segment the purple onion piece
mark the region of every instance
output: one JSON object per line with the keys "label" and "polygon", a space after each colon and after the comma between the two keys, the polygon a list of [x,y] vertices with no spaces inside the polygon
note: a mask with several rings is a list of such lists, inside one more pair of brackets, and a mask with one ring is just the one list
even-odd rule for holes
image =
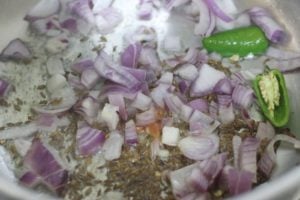
{"label": "purple onion piece", "polygon": [[71,67],[72,70],[78,73],[82,73],[84,70],[93,68],[94,66],[94,62],[90,59],[85,59],[78,61],[74,63]]}
{"label": "purple onion piece", "polygon": [[136,122],[137,126],[143,126],[153,123],[157,120],[156,112],[154,108],[152,106],[150,109],[144,112],[140,113],[136,115]]}
{"label": "purple onion piece", "polygon": [[144,20],[150,20],[152,18],[153,6],[152,0],[141,0],[139,6],[138,5],[138,10],[137,14],[139,19]]}
{"label": "purple onion piece", "polygon": [[92,1],[90,0],[76,0],[72,1],[69,1],[67,5],[72,14],[73,14],[81,18],[87,22],[92,24],[95,22],[95,18],[93,13],[92,10]]}
{"label": "purple onion piece", "polygon": [[211,11],[217,16],[221,19],[227,22],[229,22],[233,20],[231,16],[226,13],[228,11],[222,10],[225,8],[222,8],[218,5],[217,0],[204,0],[204,1]]}
{"label": "purple onion piece", "polygon": [[282,26],[277,23],[271,16],[269,12],[265,9],[260,7],[254,7],[250,9],[249,10],[248,12],[250,16],[252,21],[263,30],[267,38],[274,43],[279,43],[283,42],[286,38],[286,33]]}
{"label": "purple onion piece", "polygon": [[86,126],[78,128],[76,136],[77,148],[79,155],[84,156],[89,156],[93,155],[99,151],[102,147],[104,143],[105,139],[105,134],[101,131],[97,129],[94,129],[88,126]]}
{"label": "purple onion piece", "polygon": [[137,43],[131,44],[126,48],[125,49],[121,55],[121,64],[126,67],[131,67],[136,68],[137,66],[138,60],[140,55],[141,49],[142,48],[140,43],[136,42]]}
{"label": "purple onion piece", "polygon": [[68,180],[68,174],[67,170],[63,169],[62,165],[57,161],[53,155],[44,145],[39,139],[34,139],[32,145],[26,155],[24,159],[24,165],[28,168],[29,168],[31,172],[35,174],[41,179],[44,184],[48,186],[51,190],[55,191],[60,194],[66,185]]}
{"label": "purple onion piece", "polygon": [[84,69],[86,70],[82,71],[81,78],[81,84],[85,86],[86,88],[90,90],[90,89],[94,88],[94,87],[98,82],[100,80],[100,76],[96,71],[96,70],[92,68],[90,69]]}
{"label": "purple onion piece", "polygon": [[240,145],[239,160],[240,168],[243,170],[250,172],[253,174],[253,182],[256,182],[257,161],[257,150],[259,146],[259,141],[257,138],[251,137],[246,137],[242,142],[241,147]]}
{"label": "purple onion piece", "polygon": [[96,59],[95,64],[95,68],[96,70],[102,77],[124,86],[128,88],[133,88],[137,87],[141,85],[140,81],[133,75],[125,69],[127,68],[125,67],[119,66],[113,63],[108,56],[109,55],[105,55],[105,53],[101,53]]}
{"label": "purple onion piece", "polygon": [[32,58],[32,54],[31,52],[26,45],[21,39],[17,38],[9,42],[9,43],[2,51],[0,55],[0,60],[5,61],[11,60],[16,61],[28,61]]}
{"label": "purple onion piece", "polygon": [[220,80],[215,86],[213,90],[214,93],[219,94],[231,94],[233,89],[231,82],[228,78],[223,78],[225,79]]}
{"label": "purple onion piece", "polygon": [[131,121],[126,122],[125,127],[125,140],[126,144],[131,145],[129,146],[133,146],[137,144],[138,142],[138,136],[136,132],[136,126],[133,120],[129,120]]}
{"label": "purple onion piece", "polygon": [[7,96],[7,95],[11,89],[12,87],[12,85],[8,82],[2,79],[0,79],[0,97],[4,97]]}
{"label": "purple onion piece", "polygon": [[60,26],[65,29],[66,29],[72,33],[76,33],[78,32],[77,25],[77,20],[73,18],[69,18],[65,20],[60,23]]}
{"label": "purple onion piece", "polygon": [[95,13],[95,23],[98,29],[98,32],[102,34],[107,34],[112,33],[117,26],[122,22],[123,18],[123,17],[122,13],[118,11],[118,10],[112,7],[108,7],[103,9],[97,13]]}
{"label": "purple onion piece", "polygon": [[40,181],[39,177],[34,173],[30,171],[26,172],[19,178],[19,180],[23,185],[24,185],[28,187],[33,187],[37,185]]}
{"label": "purple onion piece", "polygon": [[208,104],[206,100],[199,98],[197,99],[195,99],[189,102],[188,105],[192,107],[192,108],[200,111],[204,113],[208,113]]}
{"label": "purple onion piece", "polygon": [[249,108],[253,102],[254,94],[252,89],[246,87],[241,85],[237,85],[234,89],[232,94],[232,98],[233,102],[234,103],[239,106],[245,109]]}
{"label": "purple onion piece", "polygon": [[119,108],[119,113],[120,117],[124,120],[127,120],[128,116],[128,113],[127,112],[125,103],[124,98],[122,95],[118,94],[114,94],[112,95],[108,95],[109,102],[110,104],[115,106]]}
{"label": "purple onion piece", "polygon": [[94,121],[98,114],[100,106],[96,99],[90,96],[88,96],[82,99],[83,100],[78,101],[74,107],[74,111],[79,114],[83,116],[87,122],[91,123]]}

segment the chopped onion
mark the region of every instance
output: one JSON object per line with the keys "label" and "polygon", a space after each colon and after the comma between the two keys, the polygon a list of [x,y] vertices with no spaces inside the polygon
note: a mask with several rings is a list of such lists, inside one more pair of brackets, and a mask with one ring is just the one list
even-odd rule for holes
{"label": "chopped onion", "polygon": [[237,9],[235,5],[233,0],[204,0],[204,1],[213,13],[221,19],[226,22],[229,22],[233,20],[233,19],[231,15],[234,14],[237,10]]}
{"label": "chopped onion", "polygon": [[85,21],[89,23],[94,24],[95,20],[95,17],[92,11],[92,7],[91,2],[90,0],[72,0],[74,1],[69,1],[67,5],[72,14],[76,15],[80,17],[85,20]]}
{"label": "chopped onion", "polygon": [[204,113],[208,113],[208,104],[206,100],[205,99],[197,98],[199,99],[195,99],[189,102],[188,105],[194,109],[198,110]]}
{"label": "chopped onion", "polygon": [[84,156],[88,156],[92,155],[96,153],[100,150],[104,143],[105,139],[105,134],[101,131],[97,129],[94,129],[88,126],[84,126],[77,129],[76,137],[77,147],[77,148],[79,155]]}
{"label": "chopped onion", "polygon": [[150,109],[144,112],[140,113],[136,115],[136,122],[137,126],[143,126],[153,123],[157,120],[156,112],[154,108],[155,107],[151,107]]}
{"label": "chopped onion", "polygon": [[[219,119],[221,123],[226,124],[233,122],[235,118],[235,116],[232,103],[231,102],[231,96],[221,95],[218,95],[218,100],[219,104],[218,109],[219,115]],[[225,96],[225,98],[223,97]]]}
{"label": "chopped onion", "polygon": [[122,22],[123,18],[122,13],[119,12],[119,11],[112,7],[107,7],[109,8],[105,8],[97,13],[96,12],[95,18],[95,22],[99,32],[102,34],[107,34],[113,32],[115,27],[116,27]]}
{"label": "chopped onion", "polygon": [[69,41],[67,36],[62,34],[52,38],[48,39],[45,45],[46,50],[50,53],[55,54],[59,53],[66,49],[69,45]]}
{"label": "chopped onion", "polygon": [[152,0],[140,0],[140,3],[138,7],[138,11],[137,16],[138,14],[139,19],[144,20],[150,20],[152,18],[153,6]]}
{"label": "chopped onion", "polygon": [[143,111],[145,111],[149,109],[152,103],[152,102],[151,98],[145,95],[141,92],[139,92],[134,100],[131,105],[133,107],[139,109]]}
{"label": "chopped onion", "polygon": [[158,83],[160,83],[172,85],[173,81],[173,73],[169,72],[165,72],[165,73],[161,75],[161,77],[158,81]]}
{"label": "chopped onion", "polygon": [[218,31],[222,31],[229,30],[241,27],[246,27],[251,25],[251,22],[250,17],[248,13],[242,13],[236,17],[233,21],[227,22],[219,18],[217,18],[216,23],[216,27]]}
{"label": "chopped onion", "polygon": [[235,168],[239,168],[240,164],[240,147],[242,143],[242,140],[240,136],[236,135],[234,137],[233,135],[232,142],[233,151],[234,161],[234,166]]}
{"label": "chopped onion", "polygon": [[32,22],[38,19],[40,19],[48,17],[57,13],[58,13],[61,7],[61,2],[58,0],[40,0],[34,7],[29,10],[24,19],[30,22]]}
{"label": "chopped onion", "polygon": [[218,82],[215,86],[213,90],[215,92],[213,93],[220,94],[231,94],[233,89],[231,82],[228,78],[223,78],[225,79],[222,79],[219,81]]}
{"label": "chopped onion", "polygon": [[285,31],[271,16],[266,9],[259,7],[254,7],[248,10],[249,13],[252,21],[262,29],[265,33],[267,38],[273,42],[274,43],[279,43],[284,41],[286,37],[286,35]]}
{"label": "chopped onion", "polygon": [[32,54],[31,52],[26,45],[22,40],[17,38],[9,42],[9,43],[2,51],[0,55],[0,60],[3,61],[11,60],[20,61],[28,61],[32,58]]}
{"label": "chopped onion", "polygon": [[7,96],[7,95],[11,89],[12,87],[12,85],[8,82],[6,80],[0,79],[0,97],[3,97]]}
{"label": "chopped onion", "polygon": [[65,29],[72,33],[77,33],[78,29],[77,27],[77,23],[76,19],[73,18],[69,18],[65,20],[60,23],[60,26]]}
{"label": "chopped onion", "polygon": [[252,89],[246,87],[241,85],[237,85],[234,89],[232,95],[232,99],[235,104],[242,107],[242,108],[247,109],[250,107],[253,102],[253,97],[254,95]]}
{"label": "chopped onion", "polygon": [[259,140],[253,137],[246,137],[242,142],[241,147],[240,145],[239,160],[240,168],[243,170],[250,172],[253,174],[253,182],[256,182],[257,161],[256,156],[257,158],[257,150],[259,146]]}
{"label": "chopped onion", "polygon": [[68,179],[68,171],[63,168],[62,166],[50,151],[44,145],[39,139],[34,139],[31,147],[27,153],[24,159],[24,165],[28,167],[32,173],[36,174],[42,181],[42,182],[52,190],[57,192],[59,194],[62,192],[67,183]]}
{"label": "chopped onion", "polygon": [[191,88],[190,95],[194,97],[197,96],[201,96],[206,95],[212,92],[212,91],[215,86],[221,79],[225,78],[225,74],[224,73],[213,68],[207,64],[204,64],[201,68],[199,72],[198,76],[194,82],[193,83]]}
{"label": "chopped onion", "polygon": [[165,4],[166,9],[170,11],[174,8],[182,5],[187,3],[189,0],[166,0],[166,6]]}
{"label": "chopped onion", "polygon": [[56,57],[51,57],[47,60],[46,67],[47,65],[47,70],[48,74],[52,76],[52,75],[59,74],[64,75],[65,73],[65,72],[62,61],[60,61],[62,60]]}
{"label": "chopped onion", "polygon": [[214,134],[206,135],[202,134],[204,135],[196,136],[190,136],[186,137],[179,141],[178,146],[181,151],[186,157],[191,159],[194,160],[204,160],[211,157],[212,156],[217,153],[219,146],[219,138],[215,135]]}
{"label": "chopped onion", "polygon": [[175,36],[169,35],[165,37],[163,42],[162,47],[166,53],[172,54],[181,52],[182,50],[182,43],[179,36]]}
{"label": "chopped onion", "polygon": [[215,17],[213,13],[211,11],[208,6],[204,1],[195,0],[193,1],[200,10],[199,11],[200,13],[199,18],[199,22],[195,25],[194,32],[197,35],[209,36],[211,33],[215,25]]}
{"label": "chopped onion", "polygon": [[85,59],[78,61],[74,63],[71,67],[72,70],[78,73],[82,73],[84,70],[93,68],[94,66],[94,62],[90,59]]}
{"label": "chopped onion", "polygon": [[118,94],[111,94],[113,95],[108,95],[109,103],[114,106],[118,107],[118,111],[120,116],[123,120],[127,120],[128,116],[127,111],[125,105],[124,97],[122,95]]}
{"label": "chopped onion", "polygon": [[124,142],[124,138],[123,137],[118,131],[114,131],[110,133],[109,136],[105,142],[103,146],[104,156],[105,159],[110,161],[111,160],[118,159],[121,155],[122,146]]}
{"label": "chopped onion", "polygon": [[49,93],[50,92],[52,94],[56,92],[61,89],[62,89],[68,85],[66,84],[68,84],[66,79],[63,75],[59,74],[56,74],[52,76],[47,80],[46,86]]}
{"label": "chopped onion", "polygon": [[183,65],[173,73],[175,74],[186,80],[191,81],[195,80],[196,76],[197,78],[198,71],[196,67],[194,65],[190,64],[185,64]]}
{"label": "chopped onion", "polygon": [[114,130],[116,129],[119,122],[119,117],[117,113],[117,112],[119,108],[116,106],[106,103],[102,111],[101,112],[101,117],[106,123],[110,130]]}
{"label": "chopped onion", "polygon": [[138,142],[138,136],[136,132],[136,126],[133,120],[128,120],[130,121],[126,122],[125,127],[125,140],[126,144],[131,145],[129,146],[136,145]]}
{"label": "chopped onion", "polygon": [[101,53],[96,59],[95,64],[95,68],[98,73],[105,78],[114,82],[120,84],[129,88],[138,87],[136,86],[140,85],[140,81],[136,78],[129,72],[125,69],[123,69],[127,67],[118,66],[111,61],[104,53]]}
{"label": "chopped onion", "polygon": [[253,174],[250,172],[242,170],[239,170],[235,168],[229,167],[226,166],[223,171],[222,176],[224,176],[226,180],[226,185],[229,191],[230,195],[236,195],[241,194],[250,190],[251,190],[252,186]]}
{"label": "chopped onion", "polygon": [[96,99],[90,96],[87,96],[78,102],[74,107],[75,112],[76,112],[83,116],[86,121],[90,123],[92,123],[96,118],[98,114],[99,110],[99,104]]}
{"label": "chopped onion", "polygon": [[34,123],[29,123],[24,125],[13,127],[0,131],[0,139],[13,139],[25,137],[29,136],[33,134],[38,131],[38,126]]}
{"label": "chopped onion", "polygon": [[162,130],[162,143],[169,146],[176,146],[179,140],[180,135],[179,130],[178,128],[174,127],[164,126]]}
{"label": "chopped onion", "polygon": [[137,43],[131,44],[125,49],[121,55],[121,64],[126,67],[131,67],[136,68],[138,63],[139,58],[141,51],[142,48],[140,43],[136,42]]}
{"label": "chopped onion", "polygon": [[19,180],[23,185],[24,185],[28,187],[33,187],[35,186],[41,181],[38,176],[34,173],[30,171],[26,172],[19,178]]}
{"label": "chopped onion", "polygon": [[156,88],[152,89],[152,90],[150,94],[150,95],[152,99],[158,106],[163,107],[164,107],[164,98],[165,96],[168,92],[171,86],[168,84],[161,84],[163,83],[159,84]]}
{"label": "chopped onion", "polygon": [[265,175],[269,177],[276,162],[276,156],[274,148],[274,144],[279,141],[281,141],[288,142],[293,144],[295,149],[296,148],[299,149],[300,147],[300,141],[296,139],[286,135],[280,134],[276,134],[278,135],[275,135],[266,148],[265,151],[262,156],[258,163],[258,167],[260,171],[264,173]]}
{"label": "chopped onion", "polygon": [[97,70],[90,68],[92,69],[86,69],[83,71],[82,72],[81,77],[81,81],[82,85],[83,85],[88,89],[92,89],[98,82],[100,78],[99,74],[95,71]]}
{"label": "chopped onion", "polygon": [[275,135],[275,130],[273,126],[268,122],[259,122],[257,130],[256,137],[257,138],[261,141],[264,140],[270,141]]}
{"label": "chopped onion", "polygon": [[267,56],[270,57],[280,60],[286,60],[298,58],[300,57],[300,53],[298,52],[289,51],[277,48],[270,46],[272,47],[269,47],[266,53]]}
{"label": "chopped onion", "polygon": [[151,143],[151,147],[150,145],[151,151],[151,159],[154,160],[155,160],[156,156],[158,156],[158,155],[160,151],[160,141],[158,139],[154,139]]}

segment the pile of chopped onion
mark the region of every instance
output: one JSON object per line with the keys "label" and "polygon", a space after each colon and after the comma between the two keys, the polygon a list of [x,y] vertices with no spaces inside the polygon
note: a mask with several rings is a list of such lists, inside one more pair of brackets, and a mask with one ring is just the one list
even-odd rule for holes
{"label": "pile of chopped onion", "polygon": [[[31,108],[39,115],[35,120],[28,124],[3,130],[0,135],[0,139],[12,139],[30,137],[39,132],[51,132],[70,123],[66,118],[70,114],[76,114],[80,120],[77,124],[76,141],[76,154],[83,157],[103,155],[107,161],[118,159],[122,153],[122,147],[126,145],[133,149],[139,144],[139,130],[143,129],[148,134],[152,136],[151,150],[153,159],[168,146],[179,149],[184,156],[194,161],[194,164],[170,172],[169,177],[175,199],[209,199],[209,190],[219,184],[229,195],[234,196],[250,190],[257,181],[257,172],[260,171],[269,177],[276,162],[276,155],[274,151],[274,143],[281,140],[293,143],[298,149],[299,141],[286,135],[275,135],[275,130],[269,122],[259,121],[256,137],[241,138],[238,134],[232,138],[233,159],[229,158],[228,152],[220,152],[219,126],[233,122],[237,116],[244,116],[246,111],[256,106],[254,93],[246,76],[229,68],[230,73],[207,63],[213,57],[221,59],[218,55],[209,55],[204,49],[191,47],[184,51],[179,36],[168,36],[162,41],[158,40],[157,31],[153,27],[142,26],[132,33],[130,38],[124,37],[126,45],[117,59],[103,50],[98,51],[95,58],[84,56],[65,66],[57,56],[72,46],[72,36],[83,35],[88,37],[91,31],[103,36],[113,32],[126,17],[114,5],[113,1],[87,0],[62,1],[56,0],[41,0],[24,17],[28,22],[32,31],[47,38],[44,49],[51,55],[46,64],[48,75],[46,87],[49,101],[59,99],[59,104],[35,105]],[[261,27],[272,44],[284,41],[285,31],[264,8],[254,7],[240,14],[232,0],[223,1],[219,0],[170,0],[161,2],[153,0],[141,0],[137,7],[136,17],[142,20],[151,20],[157,10],[164,9],[171,14],[178,9],[183,8],[184,13],[194,24],[194,34],[200,38],[216,32],[249,25],[253,23]],[[58,160],[59,155],[53,155],[42,140],[34,139],[24,158],[24,172],[19,181],[30,188],[41,183],[59,194],[66,185],[69,173]],[[297,69],[300,65],[300,54],[281,50],[271,46],[265,56],[270,58],[267,62],[270,67],[288,71]],[[0,56],[2,62],[29,62],[35,55],[28,43],[16,38],[5,47]],[[0,82],[0,96],[5,99],[12,85],[4,77]],[[257,160],[258,150],[263,139],[269,142],[259,161]],[[159,46],[170,56],[166,59],[160,59]],[[94,127],[95,122],[103,128]],[[188,129],[183,129],[179,124],[183,124]]]}

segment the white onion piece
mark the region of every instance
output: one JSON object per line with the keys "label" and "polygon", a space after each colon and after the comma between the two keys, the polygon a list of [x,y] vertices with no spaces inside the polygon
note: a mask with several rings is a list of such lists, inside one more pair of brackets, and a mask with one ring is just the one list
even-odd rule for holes
{"label": "white onion piece", "polygon": [[282,72],[292,72],[298,70],[300,65],[300,58],[294,58],[296,59],[283,60],[279,60],[271,59],[265,62],[267,63],[264,63],[272,69],[277,69],[281,71]]}
{"label": "white onion piece", "polygon": [[67,36],[65,35],[58,35],[58,36],[48,39],[45,45],[46,50],[50,53],[56,54],[63,51],[64,50],[69,46],[69,41]]}
{"label": "white onion piece", "polygon": [[216,23],[216,28],[220,31],[230,30],[236,28],[250,26],[251,24],[251,22],[250,17],[248,13],[243,13],[238,16],[232,21],[231,22],[227,22],[219,18],[217,18]]}
{"label": "white onion piece", "polygon": [[176,146],[179,140],[180,135],[179,130],[178,128],[174,127],[172,127],[164,126],[162,130],[162,143],[169,146]]}
{"label": "white onion piece", "polygon": [[217,153],[219,146],[219,137],[213,134],[207,135],[202,134],[204,135],[196,136],[189,136],[179,141],[178,146],[182,153],[187,157],[193,160],[204,160],[211,157],[212,156]]}
{"label": "white onion piece", "polygon": [[82,72],[81,77],[81,81],[82,85],[83,85],[88,89],[90,90],[91,89],[97,84],[100,79],[100,77],[98,73],[97,74],[96,70],[91,68],[92,69],[86,69]]}
{"label": "white onion piece", "polygon": [[113,32],[115,27],[119,25],[122,22],[123,18],[122,13],[121,13],[117,10],[115,8],[110,7],[106,8],[95,14],[95,22],[99,32],[102,34],[107,34]]}
{"label": "white onion piece", "polygon": [[65,72],[62,61],[59,58],[55,57],[51,57],[47,60],[46,67],[47,65],[47,70],[48,74],[52,76],[52,75],[59,74],[64,75],[65,73]]}
{"label": "white onion piece", "polygon": [[173,73],[175,74],[186,80],[191,81],[195,80],[196,76],[197,78],[198,71],[196,67],[194,65],[190,64],[185,64],[183,65]]}
{"label": "white onion piece", "polygon": [[267,56],[270,57],[280,60],[286,60],[298,58],[300,57],[300,53],[298,52],[290,51],[282,49],[277,48],[270,46],[272,47],[269,47],[266,53]]}
{"label": "white onion piece", "polygon": [[142,48],[138,62],[143,66],[153,70],[157,73],[161,71],[162,69],[159,58],[155,49],[149,47],[145,47],[143,48]]}
{"label": "white onion piece", "polygon": [[83,59],[81,60],[80,60],[74,63],[71,67],[72,70],[78,73],[82,73],[84,70],[93,68],[94,67],[94,63],[93,60],[89,59]]}
{"label": "white onion piece", "polygon": [[219,121],[223,124],[228,124],[234,121],[235,117],[234,111],[232,103],[231,103],[227,106],[225,106],[219,105]]}
{"label": "white onion piece", "polygon": [[187,3],[189,0],[167,0],[166,3],[165,8],[166,6],[166,9],[170,11],[174,8],[182,5]]}
{"label": "white onion piece", "polygon": [[22,156],[24,157],[29,149],[30,149],[31,143],[32,145],[32,140],[27,138],[26,139],[22,138],[18,138],[14,139],[14,144],[18,153]]}
{"label": "white onion piece", "polygon": [[113,2],[113,0],[92,0],[93,6],[92,11],[93,9],[93,13],[97,13],[106,8],[112,6]]}
{"label": "white onion piece", "polygon": [[166,72],[162,74],[161,77],[157,82],[160,83],[172,85],[173,81],[173,73],[169,72]]}
{"label": "white onion piece", "polygon": [[172,85],[166,84],[161,84],[163,83],[159,84],[156,88],[152,89],[151,93],[150,94],[150,95],[152,99],[158,106],[163,107],[164,107],[164,98],[168,92],[171,86]]}
{"label": "white onion piece", "polygon": [[128,120],[130,121],[126,122],[125,127],[125,140],[126,144],[131,145],[129,146],[136,145],[138,142],[138,136],[136,130],[136,126],[133,120]]}
{"label": "white onion piece", "polygon": [[96,99],[90,96],[88,96],[78,102],[74,107],[75,112],[76,112],[83,116],[86,121],[90,123],[92,123],[96,118],[98,114],[99,110],[99,104],[96,100]]}
{"label": "white onion piece", "polygon": [[52,93],[50,94],[54,93],[59,90],[62,89],[68,85],[66,78],[62,75],[60,74],[56,74],[54,75],[50,78],[47,81],[46,85],[48,92]]}
{"label": "white onion piece", "polygon": [[198,98],[200,99],[195,99],[191,101],[186,105],[188,105],[195,110],[198,110],[204,113],[208,113],[208,104],[206,100],[204,99],[202,99]]}
{"label": "white onion piece", "polygon": [[240,147],[242,143],[242,140],[240,136],[236,135],[234,137],[233,135],[232,142],[233,151],[234,161],[234,166],[235,168],[239,168],[240,164]]}
{"label": "white onion piece", "polygon": [[186,122],[189,122],[190,120],[190,118],[193,112],[194,111],[192,107],[188,106],[189,105],[182,104],[181,106],[179,115],[180,119]]}
{"label": "white onion piece", "polygon": [[122,135],[117,131],[114,131],[110,133],[108,138],[106,140],[103,146],[104,157],[105,159],[110,161],[111,160],[118,159],[121,155],[122,146],[124,142],[124,139]]}
{"label": "white onion piece", "polygon": [[169,36],[166,36],[163,42],[162,47],[166,53],[172,54],[181,52],[182,50],[182,44],[181,40],[179,36],[173,36],[167,35]]}
{"label": "white onion piece", "polygon": [[196,79],[193,83],[191,87],[190,95],[194,97],[197,96],[201,96],[209,94],[213,89],[218,82],[222,79],[226,77],[224,73],[213,68],[207,64],[204,64],[201,68]]}
{"label": "white onion piece", "polygon": [[26,45],[22,40],[17,38],[9,42],[9,43],[2,51],[0,55],[0,60],[3,61],[9,60],[24,61],[28,61],[32,58],[32,54],[28,47]]}
{"label": "white onion piece", "polygon": [[41,0],[33,7],[32,7],[26,15],[24,19],[30,22],[35,21],[35,20],[45,18],[55,14],[59,12],[61,6],[61,2],[58,0]]}
{"label": "white onion piece", "polygon": [[151,98],[145,95],[141,92],[139,92],[134,100],[131,105],[133,107],[139,109],[143,111],[145,111],[149,109],[152,103],[152,102]]}
{"label": "white onion piece", "polygon": [[158,139],[154,139],[151,143],[150,147],[151,149],[150,148],[151,152],[151,159],[154,160],[155,160],[156,156],[158,156],[160,149],[160,141]]}
{"label": "white onion piece", "polygon": [[119,117],[117,113],[117,112],[119,109],[118,107],[110,104],[106,103],[104,107],[101,112],[101,117],[106,123],[110,130],[114,130],[116,129],[119,122]]}
{"label": "white onion piece", "polygon": [[10,139],[23,138],[29,136],[33,134],[39,130],[37,125],[34,123],[30,123],[28,124],[22,125],[5,129],[1,131],[0,132],[0,139]]}
{"label": "white onion piece", "polygon": [[268,122],[259,122],[257,130],[256,137],[257,138],[261,141],[264,140],[270,141],[275,135],[275,130],[273,126]]}

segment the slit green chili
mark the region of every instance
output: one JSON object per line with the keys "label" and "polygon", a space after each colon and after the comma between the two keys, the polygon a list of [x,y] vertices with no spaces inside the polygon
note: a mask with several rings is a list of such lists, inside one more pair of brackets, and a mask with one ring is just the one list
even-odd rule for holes
{"label": "slit green chili", "polygon": [[262,30],[256,26],[249,26],[251,27],[246,27],[229,30],[228,31],[220,32],[205,38],[202,40],[203,46],[208,52],[215,52],[225,57],[229,57],[234,55],[238,55],[242,57],[246,56],[250,54],[257,55],[263,54],[267,49],[269,44],[268,40]]}
{"label": "slit green chili", "polygon": [[265,117],[276,127],[281,127],[287,124],[289,120],[290,111],[289,102],[288,92],[286,86],[284,76],[279,70],[275,69],[273,70],[268,70],[263,74],[257,75],[253,83],[253,88],[255,92],[259,105]]}

